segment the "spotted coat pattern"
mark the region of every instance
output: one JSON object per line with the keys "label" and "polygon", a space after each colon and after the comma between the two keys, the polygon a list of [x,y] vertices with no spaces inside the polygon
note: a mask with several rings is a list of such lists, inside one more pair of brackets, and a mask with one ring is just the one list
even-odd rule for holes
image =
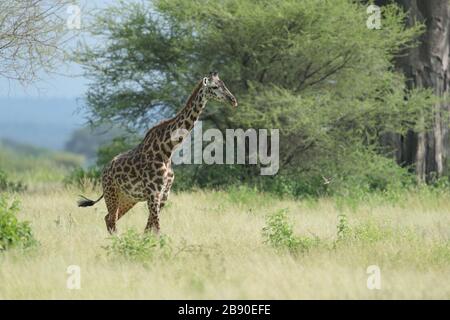
{"label": "spotted coat pattern", "polygon": [[237,101],[218,77],[217,73],[211,73],[209,77],[199,83],[189,98],[184,108],[173,118],[165,121],[150,129],[141,143],[132,149],[115,157],[104,169],[102,176],[102,185],[108,213],[105,217],[107,230],[111,233],[116,231],[116,223],[122,217],[138,202],[146,201],[148,205],[149,215],[145,230],[159,233],[160,228],[159,221],[159,215],[167,200],[174,180],[174,175],[171,164],[171,157],[176,146],[180,144],[193,128],[208,100],[213,99],[225,102],[230,102],[237,107]]}

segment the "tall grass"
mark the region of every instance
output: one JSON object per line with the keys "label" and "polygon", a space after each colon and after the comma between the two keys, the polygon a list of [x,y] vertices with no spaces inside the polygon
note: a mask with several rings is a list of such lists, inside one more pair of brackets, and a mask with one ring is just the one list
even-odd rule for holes
{"label": "tall grass", "polygon": [[[34,235],[40,244],[27,253],[9,250],[0,254],[0,299],[11,298],[78,298],[159,299],[172,298],[205,299],[210,298],[239,299],[358,298],[413,298],[450,298],[449,268],[450,258],[450,193],[444,189],[423,188],[405,192],[398,202],[367,201],[351,207],[338,205],[335,198],[323,198],[312,201],[280,200],[252,190],[236,189],[231,194],[225,191],[202,191],[174,193],[161,215],[161,231],[171,240],[167,245],[141,235],[148,215],[145,203],[140,203],[118,222],[118,236],[110,238],[104,225],[105,205],[101,202],[93,207],[80,209],[74,204],[79,190],[54,188],[22,195],[22,207],[18,218],[30,221]],[[381,268],[382,290],[369,290],[366,285],[368,275],[365,271],[369,265],[377,265]],[[66,287],[67,269],[71,265],[79,265],[81,272],[81,290],[71,290]],[[297,250],[282,250],[288,238]]]}

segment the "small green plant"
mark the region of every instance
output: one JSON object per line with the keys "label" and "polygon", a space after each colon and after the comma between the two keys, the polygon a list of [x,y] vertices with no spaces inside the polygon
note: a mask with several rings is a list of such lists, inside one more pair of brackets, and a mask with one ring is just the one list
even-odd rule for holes
{"label": "small green plant", "polygon": [[121,257],[133,261],[147,261],[156,258],[166,258],[170,257],[172,251],[170,243],[170,239],[166,236],[162,236],[158,237],[151,233],[141,234],[132,229],[130,229],[120,236],[113,236],[109,238],[111,243],[103,248],[107,251],[108,256]]}
{"label": "small green plant", "polygon": [[396,234],[392,228],[388,226],[383,226],[376,223],[372,221],[368,221],[351,227],[349,226],[347,218],[345,214],[341,214],[338,216],[337,233],[337,239],[334,244],[335,246],[340,243],[344,242],[346,243],[350,242],[363,244],[366,245],[373,244],[377,242],[382,241],[386,239],[391,239],[397,236],[401,237],[402,239],[408,235],[407,233],[403,233],[402,235]]}
{"label": "small green plant", "polygon": [[0,252],[15,247],[25,249],[33,246],[37,244],[37,242],[33,236],[29,221],[22,222],[18,220],[16,216],[19,210],[19,201],[15,200],[10,203],[6,196],[0,194]]}
{"label": "small green plant", "polygon": [[377,224],[372,221],[368,221],[370,222],[363,223],[354,227],[351,233],[353,238],[364,243],[368,244],[372,244],[381,241],[389,239],[393,239],[396,237],[401,237],[402,239],[408,235],[400,232],[403,232],[400,230],[395,231],[390,225],[385,226]]}
{"label": "small green plant", "polygon": [[21,182],[13,182],[9,180],[7,175],[4,171],[0,169],[0,192],[22,192],[26,190],[26,186]]}
{"label": "small green plant", "polygon": [[309,251],[313,247],[317,246],[320,242],[319,238],[315,237],[314,238],[308,237],[298,236],[294,234],[292,223],[289,222],[286,209],[282,209],[268,216],[266,225],[263,229],[264,242],[279,250],[286,250],[292,253],[305,252]]}
{"label": "small green plant", "polygon": [[341,241],[348,237],[348,235],[350,231],[350,229],[348,225],[348,221],[346,216],[345,214],[341,214],[338,216],[337,233],[337,240],[340,241]]}

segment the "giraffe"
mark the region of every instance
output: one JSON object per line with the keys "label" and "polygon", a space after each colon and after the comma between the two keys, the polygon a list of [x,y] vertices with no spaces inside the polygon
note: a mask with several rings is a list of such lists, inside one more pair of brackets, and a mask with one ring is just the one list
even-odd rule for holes
{"label": "giraffe", "polygon": [[174,180],[174,175],[171,165],[171,159],[174,149],[188,136],[206,105],[207,101],[211,99],[237,107],[237,100],[219,77],[217,72],[211,72],[208,76],[203,78],[197,85],[188,99],[186,104],[173,118],[163,121],[149,130],[139,145],[128,151],[118,155],[104,168],[101,178],[103,193],[97,200],[90,200],[83,196],[78,202],[78,207],[85,207],[92,206],[104,198],[108,212],[105,218],[107,230],[111,234],[116,232],[116,223],[122,217],[138,202],[146,201],[148,206],[149,214],[145,232],[151,231],[159,234],[160,229],[159,220],[159,215],[167,200]]}

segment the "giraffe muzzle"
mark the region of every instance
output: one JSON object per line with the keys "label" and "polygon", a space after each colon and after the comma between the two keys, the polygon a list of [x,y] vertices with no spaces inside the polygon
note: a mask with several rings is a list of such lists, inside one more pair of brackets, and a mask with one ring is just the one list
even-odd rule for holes
{"label": "giraffe muzzle", "polygon": [[237,99],[233,96],[227,96],[227,98],[231,105],[235,108],[237,108],[238,104]]}

